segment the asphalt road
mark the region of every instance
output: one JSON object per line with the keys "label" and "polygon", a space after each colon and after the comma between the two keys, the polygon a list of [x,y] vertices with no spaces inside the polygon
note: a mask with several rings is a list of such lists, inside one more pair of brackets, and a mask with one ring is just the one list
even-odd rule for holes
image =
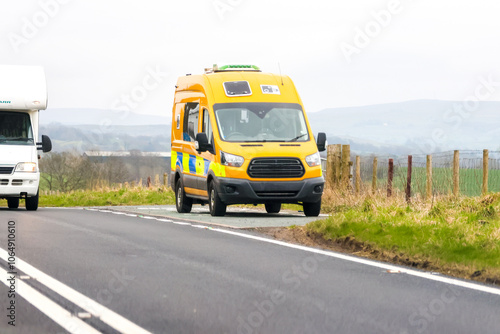
{"label": "asphalt road", "polygon": [[[500,333],[500,290],[494,287],[456,280],[338,254],[282,244],[247,232],[147,216],[77,209],[42,209],[36,212],[0,210],[0,270],[4,276],[7,270],[8,225],[14,225],[16,268],[16,298],[9,297],[8,283],[0,284],[0,333],[84,333],[93,331],[105,333],[281,333]],[[8,324],[7,307],[14,298],[16,328]]]}

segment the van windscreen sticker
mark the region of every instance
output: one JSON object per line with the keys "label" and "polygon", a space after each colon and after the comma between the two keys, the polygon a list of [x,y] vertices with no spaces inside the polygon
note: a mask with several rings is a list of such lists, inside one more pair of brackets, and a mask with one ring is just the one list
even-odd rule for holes
{"label": "van windscreen sticker", "polygon": [[263,94],[271,94],[280,95],[280,91],[278,86],[274,85],[260,85]]}

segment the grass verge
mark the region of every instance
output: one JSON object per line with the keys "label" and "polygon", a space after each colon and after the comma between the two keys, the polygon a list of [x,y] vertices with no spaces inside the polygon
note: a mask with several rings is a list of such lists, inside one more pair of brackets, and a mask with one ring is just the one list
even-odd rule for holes
{"label": "grass verge", "polygon": [[40,195],[39,207],[58,207],[103,206],[138,205],[168,205],[175,204],[175,196],[172,190],[162,187],[156,188],[124,188],[116,190],[105,189],[101,190],[92,190],[76,191],[67,193]]}
{"label": "grass verge", "polygon": [[310,237],[319,236],[325,240],[362,252],[371,254],[373,257],[414,266],[446,273],[459,272],[467,278],[482,278],[486,281],[500,284],[500,194],[491,194],[483,197],[443,197],[430,203],[416,199],[409,205],[400,197],[388,199],[381,196],[369,196],[362,198],[351,198],[349,203],[349,196],[340,197],[342,202],[328,201],[326,208],[331,214],[328,218],[307,224],[303,229]]}

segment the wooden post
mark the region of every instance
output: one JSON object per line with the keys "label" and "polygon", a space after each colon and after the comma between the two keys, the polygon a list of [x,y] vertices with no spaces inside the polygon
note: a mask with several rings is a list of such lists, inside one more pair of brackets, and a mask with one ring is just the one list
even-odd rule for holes
{"label": "wooden post", "polygon": [[377,185],[377,169],[378,161],[377,157],[374,157],[373,162],[373,166],[372,183],[372,194],[374,194],[376,193]]}
{"label": "wooden post", "polygon": [[412,170],[412,155],[409,155],[408,158],[407,180],[406,189],[406,202],[408,202],[408,204],[411,200],[411,188]]}
{"label": "wooden post", "polygon": [[342,160],[341,179],[341,183],[343,188],[347,188],[349,187],[350,175],[350,145],[342,145]]}
{"label": "wooden post", "polygon": [[389,197],[393,196],[392,195],[393,174],[394,170],[393,159],[389,159],[388,176],[387,195]]}
{"label": "wooden post", "polygon": [[165,173],[163,175],[163,183],[164,187],[167,187],[168,183],[168,175],[169,174]]}
{"label": "wooden post", "polygon": [[453,194],[456,196],[460,195],[459,194],[459,150],[455,150],[454,152],[453,169]]}
{"label": "wooden post", "polygon": [[486,149],[484,149],[483,152],[483,175],[482,194],[485,195],[488,191],[488,186],[489,166],[489,151]]}
{"label": "wooden post", "polygon": [[355,191],[358,196],[360,194],[361,182],[361,165],[360,156],[356,156],[356,165],[355,184]]}
{"label": "wooden post", "polygon": [[330,189],[334,188],[338,185],[340,178],[341,149],[341,145],[327,145],[327,156],[326,179],[326,187]]}
{"label": "wooden post", "polygon": [[426,181],[426,197],[428,200],[432,198],[432,155],[427,155],[426,172],[427,172]]}

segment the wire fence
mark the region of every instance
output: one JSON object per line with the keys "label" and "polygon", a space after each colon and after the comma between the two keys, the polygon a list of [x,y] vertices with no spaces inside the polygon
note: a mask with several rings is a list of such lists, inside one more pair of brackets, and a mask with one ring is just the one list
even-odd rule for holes
{"label": "wire fence", "polygon": [[[372,183],[374,163],[374,158],[377,157],[377,190],[387,189],[389,173],[389,159],[393,159],[393,189],[404,191],[407,185],[408,157],[386,156],[361,156],[360,161],[360,180],[361,192],[372,190]],[[483,178],[483,151],[459,151],[459,193],[467,196],[478,196],[482,194]],[[448,195],[453,193],[453,169],[454,151],[432,154],[432,183],[433,195]],[[425,197],[426,191],[427,175],[426,171],[427,155],[412,155],[412,174],[411,183],[413,195],[419,194]],[[500,151],[490,151],[488,161],[489,165],[488,172],[488,192],[500,192]],[[352,172],[354,185],[356,181],[356,173]]]}

